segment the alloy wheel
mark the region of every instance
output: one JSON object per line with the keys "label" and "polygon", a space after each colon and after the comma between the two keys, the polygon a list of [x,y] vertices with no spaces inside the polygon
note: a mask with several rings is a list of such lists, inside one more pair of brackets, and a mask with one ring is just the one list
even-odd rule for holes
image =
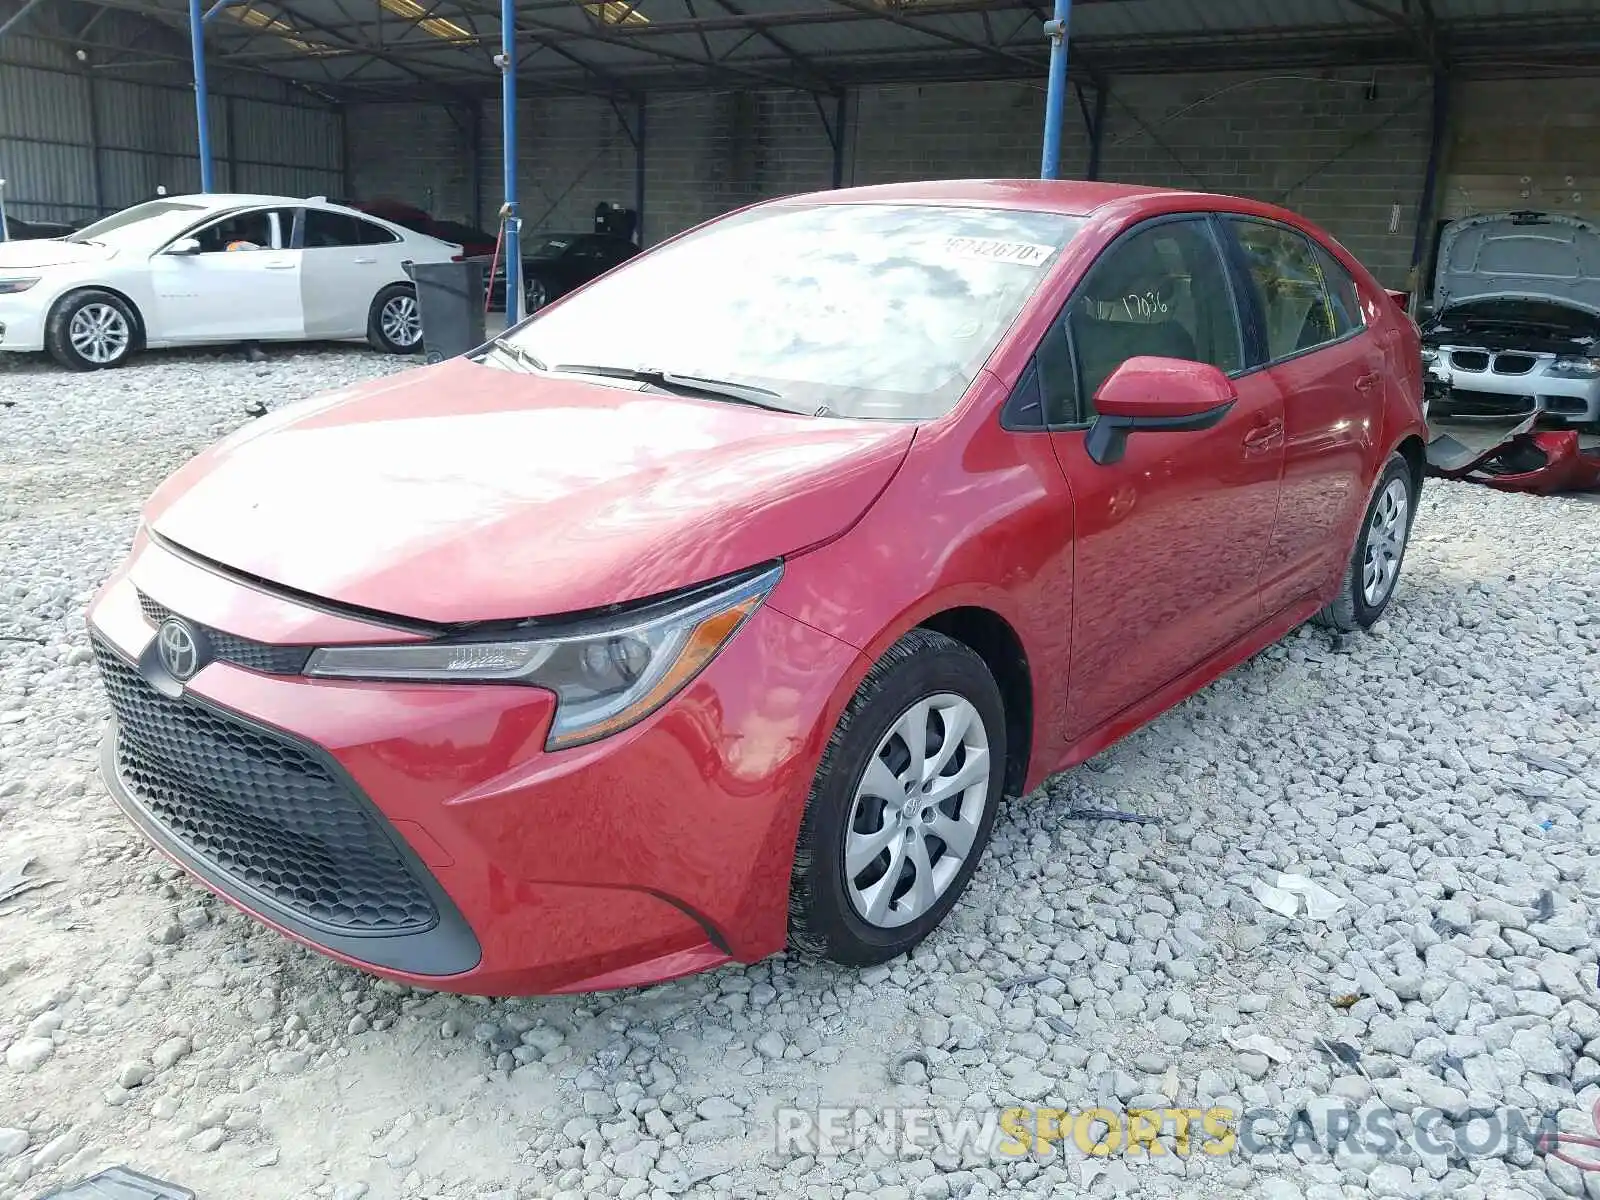
{"label": "alloy wheel", "polygon": [[845,889],[856,915],[872,926],[888,929],[906,925],[930,911],[958,874],[977,837],[989,801],[991,762],[987,730],[977,709],[960,695],[944,693],[917,700],[896,719],[879,743],[856,788],[843,844]]}
{"label": "alloy wheel", "polygon": [[380,326],[385,337],[394,344],[401,347],[411,347],[419,341],[422,335],[420,312],[415,296],[407,294],[392,296],[384,305],[380,314]]}
{"label": "alloy wheel", "polygon": [[110,303],[94,302],[81,307],[73,314],[68,327],[68,337],[73,347],[86,361],[100,365],[110,364],[120,358],[127,350],[131,337],[129,322],[125,315]]}
{"label": "alloy wheel", "polygon": [[1375,506],[1367,531],[1364,554],[1362,584],[1364,599],[1369,606],[1375,607],[1383,602],[1392,589],[1397,578],[1409,529],[1409,492],[1404,479],[1392,479],[1385,488]]}

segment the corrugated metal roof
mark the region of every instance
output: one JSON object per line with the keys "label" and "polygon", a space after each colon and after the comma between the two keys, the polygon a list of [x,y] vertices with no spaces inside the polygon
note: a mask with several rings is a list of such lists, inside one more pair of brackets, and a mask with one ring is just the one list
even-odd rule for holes
{"label": "corrugated metal roof", "polygon": [[[679,0],[517,0],[520,77],[530,92],[586,91],[622,94],[665,87],[801,86],[817,90],[860,82],[971,77],[1036,77],[1048,52],[1034,0],[734,0],[712,5]],[[272,0],[248,0],[207,26],[213,65],[290,80],[343,97],[422,95],[435,99],[497,89],[498,13],[492,0]],[[1340,65],[1424,60],[1431,33],[1403,0],[1076,0],[1072,23],[1074,63],[1095,71],[1294,64]],[[1549,51],[1568,62],[1583,56],[1600,67],[1600,9],[1594,0],[1434,0],[1437,43],[1463,64]],[[180,0],[114,0],[117,10],[138,9],[180,33],[186,20]]]}

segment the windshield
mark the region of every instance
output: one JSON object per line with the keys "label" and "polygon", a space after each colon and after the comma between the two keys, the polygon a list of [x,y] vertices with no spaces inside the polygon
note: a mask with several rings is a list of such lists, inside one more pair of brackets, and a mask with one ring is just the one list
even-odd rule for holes
{"label": "windshield", "polygon": [[926,419],[945,414],[961,397],[1064,246],[1084,226],[1083,218],[1049,213],[911,205],[779,205],[730,218],[630,263],[508,335],[518,347],[547,365],[584,364],[660,372],[768,389],[790,409],[859,418]]}
{"label": "windshield", "polygon": [[112,244],[144,244],[161,241],[180,232],[206,211],[206,207],[172,200],[155,200],[131,207],[97,221],[72,234],[68,240]]}

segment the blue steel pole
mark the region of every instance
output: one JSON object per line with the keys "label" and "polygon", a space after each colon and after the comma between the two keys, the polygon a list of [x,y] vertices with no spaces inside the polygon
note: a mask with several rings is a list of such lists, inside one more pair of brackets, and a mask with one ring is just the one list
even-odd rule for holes
{"label": "blue steel pole", "polygon": [[201,0],[189,0],[189,20],[196,107],[200,180],[200,190],[205,193],[213,192],[213,179],[204,50],[204,28]]}
{"label": "blue steel pole", "polygon": [[521,320],[524,314],[524,297],[521,284],[520,237],[517,180],[516,59],[515,0],[501,0],[502,48],[500,67],[502,72],[502,92],[504,199],[502,214],[504,230],[506,317],[508,326]]}
{"label": "blue steel pole", "polygon": [[1069,29],[1072,0],[1054,0],[1054,18],[1045,23],[1045,32],[1050,41],[1050,55],[1041,174],[1042,179],[1050,180],[1059,179],[1062,135],[1067,86]]}

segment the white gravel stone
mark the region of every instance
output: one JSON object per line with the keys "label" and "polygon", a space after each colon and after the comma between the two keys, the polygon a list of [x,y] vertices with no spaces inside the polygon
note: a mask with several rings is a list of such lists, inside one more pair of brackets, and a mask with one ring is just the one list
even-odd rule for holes
{"label": "white gravel stone", "polygon": [[7,1065],[11,1070],[20,1074],[34,1072],[54,1053],[55,1045],[49,1038],[33,1037],[24,1037],[14,1042],[7,1048],[5,1057]]}

